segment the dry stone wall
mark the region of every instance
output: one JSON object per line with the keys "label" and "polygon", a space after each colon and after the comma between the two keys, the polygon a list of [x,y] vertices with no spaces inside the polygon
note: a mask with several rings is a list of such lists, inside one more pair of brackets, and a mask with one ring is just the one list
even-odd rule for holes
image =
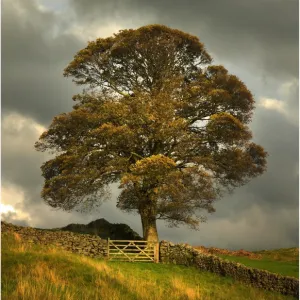
{"label": "dry stone wall", "polygon": [[74,233],[65,231],[36,229],[36,228],[18,226],[8,223],[1,221],[1,232],[5,232],[18,233],[23,240],[33,244],[42,245],[54,245],[60,247],[65,250],[74,253],[80,254],[94,258],[104,258],[107,254],[107,241],[102,239],[95,235]]}
{"label": "dry stone wall", "polygon": [[[238,263],[227,261],[213,255],[201,253],[190,246],[185,244],[175,244],[165,241],[161,241],[159,249],[160,263],[169,263],[195,267],[201,270],[212,272],[222,276],[229,276],[235,279],[259,288],[279,292],[283,294],[299,297],[299,280],[291,277],[274,274],[267,271],[249,268]],[[102,258],[107,257],[107,241],[95,235],[75,233],[66,231],[37,229],[35,228],[18,226],[2,221],[1,222],[1,229],[2,233],[10,232],[11,233],[18,233],[22,239],[30,243],[41,245],[55,245],[67,251],[95,258]]]}
{"label": "dry stone wall", "polygon": [[278,275],[267,271],[247,267],[238,263],[228,261],[213,255],[201,253],[190,246],[185,244],[175,244],[165,241],[160,241],[160,261],[163,263],[169,263],[195,267],[201,270],[212,272],[222,276],[229,276],[235,279],[250,285],[267,290],[274,291],[287,295],[291,295],[299,298],[299,280],[295,278],[291,277]]}

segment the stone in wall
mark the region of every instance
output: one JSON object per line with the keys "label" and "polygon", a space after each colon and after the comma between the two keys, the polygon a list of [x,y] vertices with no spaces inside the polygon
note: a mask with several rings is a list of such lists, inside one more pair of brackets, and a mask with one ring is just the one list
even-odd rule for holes
{"label": "stone in wall", "polygon": [[41,245],[54,245],[60,247],[65,250],[71,252],[85,255],[94,258],[103,258],[107,256],[107,241],[102,239],[99,237],[94,235],[74,233],[66,231],[60,231],[56,230],[52,231],[45,230],[28,227],[18,226],[8,223],[1,221],[1,232],[3,233],[7,232],[14,233],[18,233],[22,239],[30,243]]}

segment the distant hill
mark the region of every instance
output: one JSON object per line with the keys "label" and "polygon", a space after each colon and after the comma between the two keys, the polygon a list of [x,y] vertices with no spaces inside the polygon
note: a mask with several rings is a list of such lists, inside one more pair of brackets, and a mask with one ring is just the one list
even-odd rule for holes
{"label": "distant hill", "polygon": [[126,224],[114,224],[109,222],[103,218],[91,222],[86,225],[84,224],[70,224],[66,226],[61,228],[56,228],[52,230],[59,230],[68,231],[85,234],[92,234],[97,235],[104,240],[108,238],[116,240],[142,240],[142,238]]}

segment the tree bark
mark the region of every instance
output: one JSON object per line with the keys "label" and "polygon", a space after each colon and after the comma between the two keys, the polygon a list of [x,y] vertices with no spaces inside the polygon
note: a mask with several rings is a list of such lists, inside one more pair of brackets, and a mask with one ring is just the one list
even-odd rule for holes
{"label": "tree bark", "polygon": [[156,216],[148,210],[144,210],[140,212],[143,230],[143,236],[144,240],[149,241],[156,242],[160,241],[158,239],[158,234],[156,224]]}

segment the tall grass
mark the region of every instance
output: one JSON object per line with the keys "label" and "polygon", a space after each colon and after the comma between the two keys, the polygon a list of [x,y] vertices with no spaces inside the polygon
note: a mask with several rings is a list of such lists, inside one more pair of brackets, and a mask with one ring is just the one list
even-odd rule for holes
{"label": "tall grass", "polygon": [[55,300],[59,299],[74,300],[102,299],[112,300],[143,299],[148,300],[172,299],[177,300],[208,299],[292,299],[294,298],[253,288],[236,282],[229,278],[219,277],[214,274],[182,266],[147,263],[134,263],[108,262],[104,260],[94,259],[70,253],[54,247],[42,247],[24,242],[19,235],[2,233],[2,258],[1,295],[2,299],[13,300],[21,299],[28,300]]}

